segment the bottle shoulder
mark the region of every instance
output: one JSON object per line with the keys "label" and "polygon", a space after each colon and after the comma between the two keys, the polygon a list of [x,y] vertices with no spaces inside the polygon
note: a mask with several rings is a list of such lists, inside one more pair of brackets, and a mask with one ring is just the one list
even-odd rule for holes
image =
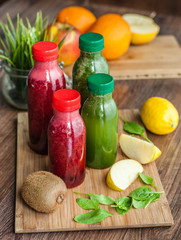
{"label": "bottle shoulder", "polygon": [[110,99],[106,101],[98,101],[94,99],[88,98],[84,104],[82,110],[82,114],[81,112],[82,117],[86,116],[90,118],[93,117],[100,117],[107,116],[111,118],[117,117],[118,115],[118,111],[117,106],[113,98]]}
{"label": "bottle shoulder", "polygon": [[49,132],[55,131],[59,132],[63,132],[67,130],[67,131],[76,132],[80,132],[80,134],[83,130],[84,132],[85,126],[83,119],[79,113],[76,117],[72,117],[62,116],[60,117],[55,114],[50,121],[49,126]]}
{"label": "bottle shoulder", "polygon": [[79,57],[76,61],[73,67],[73,72],[72,70],[73,75],[73,79],[76,75],[83,75],[88,76],[92,73],[97,73],[95,72],[102,73],[108,73],[110,72],[108,64],[104,57],[102,55],[102,57],[94,59],[86,58]]}
{"label": "bottle shoulder", "polygon": [[30,71],[28,76],[28,80],[34,79],[35,80],[43,80],[47,81],[51,80],[53,81],[57,79],[61,79],[65,81],[65,78],[63,72],[58,65],[53,66],[55,67],[49,68],[39,68],[34,66]]}

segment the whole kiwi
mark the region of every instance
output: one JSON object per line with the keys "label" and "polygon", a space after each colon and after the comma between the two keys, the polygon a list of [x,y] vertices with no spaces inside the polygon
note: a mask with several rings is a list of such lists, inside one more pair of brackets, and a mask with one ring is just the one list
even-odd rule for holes
{"label": "whole kiwi", "polygon": [[22,197],[27,204],[35,210],[39,212],[48,213],[52,212],[60,206],[60,205],[63,201],[65,197],[67,190],[66,186],[62,179],[49,172],[45,171],[37,171],[27,176],[27,177],[24,182],[22,187],[21,192]]}

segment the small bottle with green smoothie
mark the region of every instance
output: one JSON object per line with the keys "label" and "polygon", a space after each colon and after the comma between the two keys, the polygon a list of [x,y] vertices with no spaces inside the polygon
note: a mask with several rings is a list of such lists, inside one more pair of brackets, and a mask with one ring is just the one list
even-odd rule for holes
{"label": "small bottle with green smoothie", "polygon": [[81,95],[81,106],[83,106],[83,104],[87,98],[88,96],[87,79],[91,74],[96,73],[105,73],[109,74],[109,67],[106,60],[105,59],[102,54],[102,51],[104,47],[104,39],[102,35],[97,33],[85,33],[80,36],[79,41],[79,47],[81,51],[79,58],[76,61],[73,68],[72,77],[73,85],[73,89],[77,90]]}
{"label": "small bottle with green smoothie", "polygon": [[106,168],[112,165],[115,161],[117,153],[118,122],[118,112],[116,104],[112,97],[112,93],[114,89],[114,81],[111,75],[102,73],[99,73],[88,76],[88,85],[89,95],[83,106],[81,114],[85,123],[86,129],[86,164],[88,167],[100,169]]}

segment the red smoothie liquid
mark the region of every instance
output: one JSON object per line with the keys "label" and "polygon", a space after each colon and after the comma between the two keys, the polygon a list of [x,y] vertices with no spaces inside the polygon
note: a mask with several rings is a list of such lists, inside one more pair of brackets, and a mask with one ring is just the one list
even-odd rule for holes
{"label": "red smoothie liquid", "polygon": [[52,101],[53,93],[57,90],[65,88],[65,80],[64,75],[62,71],[57,64],[57,60],[50,61],[36,61],[34,66],[30,72],[28,78],[28,109],[29,131],[30,145],[32,149],[38,153],[43,154],[47,154],[48,150],[47,141],[47,130],[49,122],[53,115]]}
{"label": "red smoothie liquid", "polygon": [[[49,124],[48,133],[48,150],[50,167],[50,171],[61,178],[62,178],[68,188],[72,188],[79,185],[84,181],[85,175],[85,170],[86,148],[86,131],[84,123],[82,118],[79,113],[79,108],[71,111],[62,111],[55,109],[55,114],[52,118]],[[79,99],[79,105],[80,103],[80,95],[77,91],[70,89],[61,90],[56,92],[54,96],[59,92],[62,94],[58,95],[61,97],[64,94],[60,92],[65,90],[69,98],[69,91],[71,95],[71,91],[77,92]],[[65,105],[62,101],[62,106],[66,106]]]}

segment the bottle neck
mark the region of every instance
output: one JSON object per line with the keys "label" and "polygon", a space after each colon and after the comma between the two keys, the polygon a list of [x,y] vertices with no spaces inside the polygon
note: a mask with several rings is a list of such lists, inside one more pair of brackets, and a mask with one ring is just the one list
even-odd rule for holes
{"label": "bottle neck", "polygon": [[79,116],[79,109],[72,111],[62,111],[56,110],[54,107],[54,111],[55,117],[59,118],[61,121],[61,119],[65,121],[69,120],[73,118],[75,118]]}
{"label": "bottle neck", "polygon": [[104,56],[102,54],[102,49],[101,51],[93,52],[86,52],[81,50],[80,54],[80,58],[81,57],[85,58],[83,57],[90,58],[96,58]]}
{"label": "bottle neck", "polygon": [[110,93],[103,95],[97,95],[90,92],[89,93],[89,98],[100,101],[107,101],[111,99],[112,99],[112,93]]}
{"label": "bottle neck", "polygon": [[57,66],[57,59],[49,61],[40,61],[34,60],[34,67],[41,68],[47,68],[45,69],[50,68],[52,68]]}

